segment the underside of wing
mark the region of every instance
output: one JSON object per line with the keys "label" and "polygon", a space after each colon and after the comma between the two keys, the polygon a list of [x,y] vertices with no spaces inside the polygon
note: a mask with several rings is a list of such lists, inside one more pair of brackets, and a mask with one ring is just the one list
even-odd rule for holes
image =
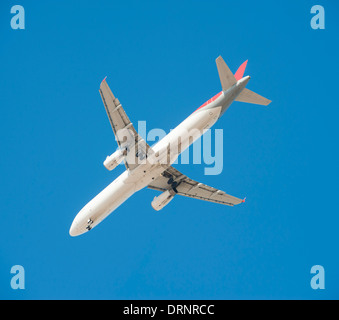
{"label": "underside of wing", "polygon": [[171,191],[173,190],[172,195],[180,195],[221,204],[232,206],[242,203],[244,200],[230,195],[220,190],[206,185],[193,180],[184,175],[173,167],[169,167],[169,168],[165,170],[163,174],[153,181],[148,187],[152,189],[164,192]]}
{"label": "underside of wing", "polygon": [[105,78],[101,83],[99,91],[104,105],[119,148],[126,153],[124,160],[126,168],[132,170],[145,161],[147,154],[152,151],[144,139],[139,136],[132,123],[129,119],[119,100],[114,96],[107,83]]}

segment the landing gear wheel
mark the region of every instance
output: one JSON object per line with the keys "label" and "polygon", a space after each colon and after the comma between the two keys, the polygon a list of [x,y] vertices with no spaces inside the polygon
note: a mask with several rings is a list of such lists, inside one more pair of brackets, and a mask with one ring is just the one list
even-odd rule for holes
{"label": "landing gear wheel", "polygon": [[93,224],[93,220],[89,219],[88,220],[87,222],[88,224],[86,228],[88,231],[92,229],[91,225]]}

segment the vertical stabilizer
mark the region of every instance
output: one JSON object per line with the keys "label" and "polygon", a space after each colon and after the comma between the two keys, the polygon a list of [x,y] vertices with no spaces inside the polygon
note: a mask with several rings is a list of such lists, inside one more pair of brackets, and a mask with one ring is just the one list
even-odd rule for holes
{"label": "vertical stabilizer", "polygon": [[237,81],[241,79],[241,77],[242,79],[247,65],[248,60],[246,60],[238,69],[234,75],[234,77],[235,77]]}

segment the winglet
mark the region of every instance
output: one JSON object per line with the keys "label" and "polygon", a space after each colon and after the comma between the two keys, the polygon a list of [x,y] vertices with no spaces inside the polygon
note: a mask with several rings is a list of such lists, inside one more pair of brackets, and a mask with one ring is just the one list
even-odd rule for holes
{"label": "winglet", "polygon": [[107,77],[106,75],[105,77],[102,81],[101,83],[105,81]]}
{"label": "winglet", "polygon": [[244,203],[246,199],[246,196],[242,201],[242,203]]}

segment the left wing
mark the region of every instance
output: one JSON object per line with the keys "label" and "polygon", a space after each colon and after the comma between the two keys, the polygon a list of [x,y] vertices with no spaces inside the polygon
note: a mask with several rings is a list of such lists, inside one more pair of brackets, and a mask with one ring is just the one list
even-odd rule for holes
{"label": "left wing", "polygon": [[148,188],[160,191],[164,191],[172,189],[176,192],[176,194],[189,197],[221,204],[232,206],[242,203],[245,200],[231,196],[222,191],[217,189],[198,182],[191,179],[184,175],[173,167],[170,166],[156,179],[149,184]]}
{"label": "left wing", "polygon": [[146,162],[146,156],[152,151],[151,147],[147,144],[143,138],[139,136],[132,123],[129,119],[119,100],[114,96],[107,83],[105,78],[101,83],[99,91],[115,136],[117,142],[121,150],[127,151],[124,160],[126,168],[133,171],[139,164]]}

